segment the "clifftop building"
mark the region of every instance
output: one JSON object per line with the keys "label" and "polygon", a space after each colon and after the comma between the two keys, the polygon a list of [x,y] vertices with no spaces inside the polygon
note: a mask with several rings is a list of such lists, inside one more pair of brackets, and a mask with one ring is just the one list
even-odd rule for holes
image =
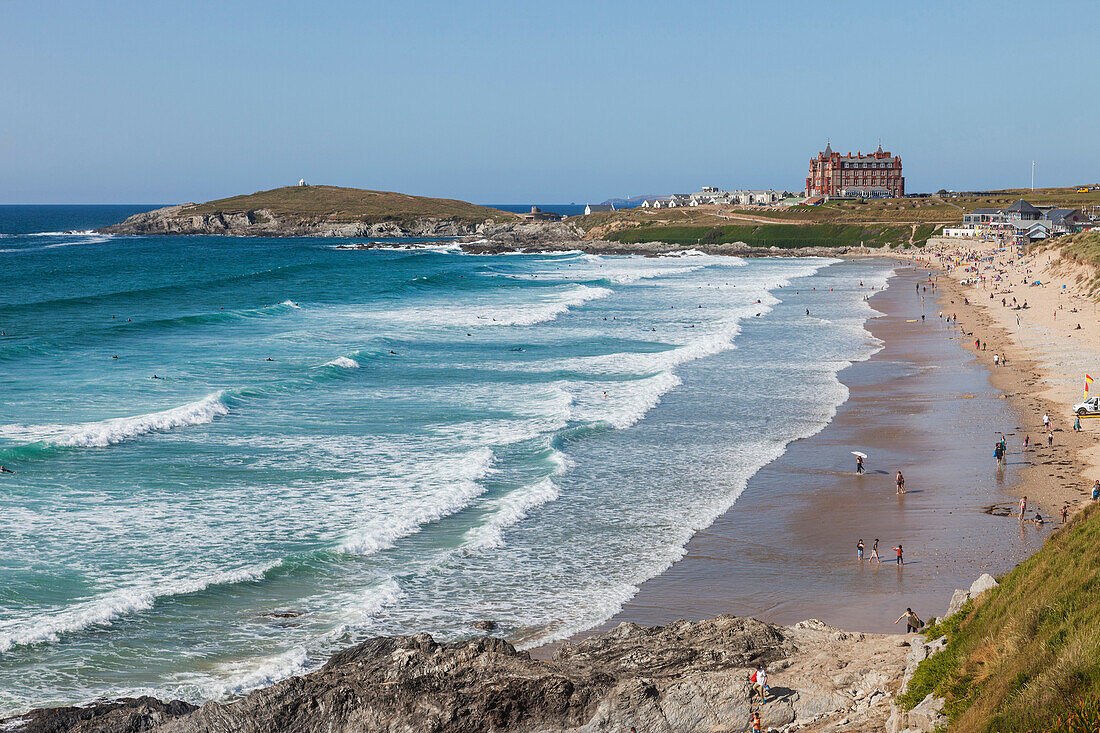
{"label": "clifftop building", "polygon": [[874,153],[866,155],[860,153],[841,155],[832,150],[828,143],[826,149],[810,160],[805,192],[807,196],[841,196],[845,195],[901,197],[905,195],[901,158],[883,150],[880,144]]}

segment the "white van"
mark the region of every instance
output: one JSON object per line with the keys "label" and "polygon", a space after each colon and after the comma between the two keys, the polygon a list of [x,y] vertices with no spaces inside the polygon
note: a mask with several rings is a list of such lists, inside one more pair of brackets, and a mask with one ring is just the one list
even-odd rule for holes
{"label": "white van", "polygon": [[1073,409],[1076,415],[1081,416],[1100,416],[1100,396],[1096,396],[1087,399],[1080,403],[1074,405]]}

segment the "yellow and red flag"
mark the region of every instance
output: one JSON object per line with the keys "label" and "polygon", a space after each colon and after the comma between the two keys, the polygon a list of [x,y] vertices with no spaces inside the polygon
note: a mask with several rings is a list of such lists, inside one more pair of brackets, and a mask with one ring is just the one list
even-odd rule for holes
{"label": "yellow and red flag", "polygon": [[1086,372],[1085,377],[1085,382],[1084,386],[1085,396],[1087,399],[1089,391],[1089,386],[1092,384],[1093,380]]}

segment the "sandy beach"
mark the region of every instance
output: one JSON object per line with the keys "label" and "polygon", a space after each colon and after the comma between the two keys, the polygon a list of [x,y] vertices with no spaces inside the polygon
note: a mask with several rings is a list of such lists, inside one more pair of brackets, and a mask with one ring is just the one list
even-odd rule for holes
{"label": "sandy beach", "polygon": [[[991,242],[940,240],[917,257],[918,261],[944,270],[950,277],[941,279],[945,308],[957,314],[960,330],[973,335],[962,339],[963,345],[973,352],[976,338],[986,346],[975,355],[990,368],[992,383],[1016,403],[1022,419],[1018,443],[1026,433],[1039,449],[1028,452],[1018,493],[1027,493],[1030,502],[1038,501],[1044,514],[1058,514],[1064,505],[1074,512],[1090,499],[1093,480],[1100,479],[1100,449],[1094,437],[1100,426],[1094,419],[1081,419],[1081,432],[1074,432],[1073,405],[1083,398],[1085,373],[1100,373],[1100,322],[1095,301],[1087,297],[1085,285],[1095,274],[1090,267],[1063,259],[1054,250],[1040,249],[1025,254],[1001,248]],[[1042,415],[1049,415],[1053,421],[1054,446],[1047,450]],[[994,367],[993,354],[1007,356],[1007,362]]]}

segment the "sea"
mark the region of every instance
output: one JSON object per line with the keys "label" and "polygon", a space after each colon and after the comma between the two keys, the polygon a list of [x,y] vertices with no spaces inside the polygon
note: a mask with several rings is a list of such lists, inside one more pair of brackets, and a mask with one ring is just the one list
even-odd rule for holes
{"label": "sea", "polygon": [[0,207],[0,464],[16,472],[0,474],[0,717],[44,706],[142,694],[196,701],[223,699],[320,667],[333,652],[375,635],[427,632],[444,641],[485,633],[473,624],[492,621],[492,633],[526,649],[569,637],[610,619],[644,582],[675,564],[691,536],[735,506],[750,477],[794,442],[822,430],[848,396],[837,372],[882,347],[864,327],[876,314],[865,298],[889,284],[890,262],[815,258],[734,258],[686,252],[660,257],[547,254],[469,255],[448,241],[395,240],[391,249],[341,249],[355,239],[107,236],[91,230],[150,207]]}

